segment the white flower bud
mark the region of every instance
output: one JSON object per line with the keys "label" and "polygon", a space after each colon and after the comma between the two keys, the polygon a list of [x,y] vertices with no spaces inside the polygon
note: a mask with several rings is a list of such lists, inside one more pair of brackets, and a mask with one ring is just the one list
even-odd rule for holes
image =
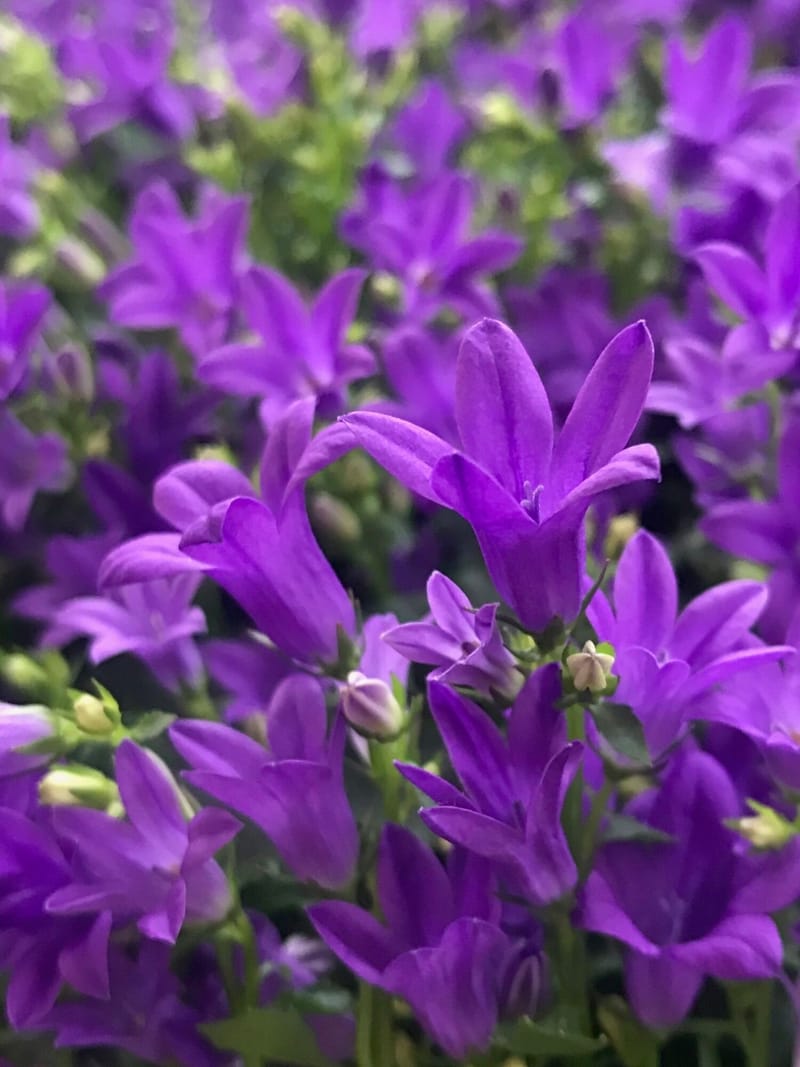
{"label": "white flower bud", "polygon": [[73,709],[77,725],[86,733],[99,736],[108,735],[114,731],[116,724],[111,720],[102,701],[97,697],[87,692],[77,697],[73,705]]}
{"label": "white flower bud", "polygon": [[581,652],[571,654],[566,660],[566,665],[577,691],[588,690],[593,693],[599,693],[606,689],[615,660],[615,656],[598,651],[593,641],[586,641]]}
{"label": "white flower bud", "polygon": [[118,797],[117,785],[100,772],[88,767],[78,766],[55,767],[47,772],[39,782],[38,791],[39,799],[42,804],[62,806],[84,806],[104,810]]}

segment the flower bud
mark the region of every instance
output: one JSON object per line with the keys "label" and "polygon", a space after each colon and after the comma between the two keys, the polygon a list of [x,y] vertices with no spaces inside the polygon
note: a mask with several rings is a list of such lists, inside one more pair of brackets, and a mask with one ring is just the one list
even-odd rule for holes
{"label": "flower bud", "polygon": [[798,827],[774,809],[751,800],[749,804],[755,815],[733,820],[728,824],[753,845],[757,850],[780,850],[791,840],[798,835]]}
{"label": "flower bud", "polygon": [[592,641],[586,641],[581,652],[572,654],[566,658],[566,666],[576,690],[580,691],[587,690],[593,693],[600,693],[606,689],[615,659],[613,655],[598,650]]}
{"label": "flower bud", "polygon": [[405,717],[404,712],[388,685],[380,679],[369,678],[357,669],[347,674],[347,684],[342,693],[342,706],[345,716],[351,725],[362,735],[379,740],[392,740],[402,729]]}
{"label": "flower bud", "polygon": [[113,732],[117,724],[107,710],[102,700],[90,693],[83,693],[73,702],[73,709],[77,725],[86,733],[97,736],[106,736]]}
{"label": "flower bud", "polygon": [[54,767],[40,780],[38,790],[39,800],[42,804],[62,806],[85,806],[105,811],[118,797],[117,785],[100,772],[91,768],[78,765]]}

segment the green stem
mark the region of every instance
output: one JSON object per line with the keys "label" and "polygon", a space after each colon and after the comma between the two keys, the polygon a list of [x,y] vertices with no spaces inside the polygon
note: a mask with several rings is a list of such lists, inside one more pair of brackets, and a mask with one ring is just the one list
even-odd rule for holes
{"label": "green stem", "polygon": [[[582,805],[584,783],[582,770],[579,766],[565,798],[563,817],[564,827],[573,857],[580,863],[583,853],[584,830]],[[585,742],[585,708],[581,705],[571,705],[566,711],[568,736],[570,741]]]}
{"label": "green stem", "polygon": [[356,1041],[356,1062],[359,1067],[394,1067],[395,1060],[394,1054],[393,1013],[391,997],[385,992],[363,981],[359,987],[357,1032]]}
{"label": "green stem", "polygon": [[608,802],[614,790],[614,784],[606,778],[601,787],[594,795],[582,840],[582,849],[579,864],[579,877],[582,882],[589,875],[597,846],[598,833],[602,819],[608,809]]}
{"label": "green stem", "polygon": [[769,981],[764,981],[759,984],[754,996],[754,1024],[747,1043],[748,1061],[751,1067],[761,1067],[770,1063],[770,1047],[773,983]]}

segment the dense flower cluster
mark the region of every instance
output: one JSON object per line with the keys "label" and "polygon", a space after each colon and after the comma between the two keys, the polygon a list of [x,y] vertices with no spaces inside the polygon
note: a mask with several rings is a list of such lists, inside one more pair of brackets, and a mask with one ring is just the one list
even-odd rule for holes
{"label": "dense flower cluster", "polygon": [[796,1060],[800,961],[800,3],[770,0],[8,0],[0,14],[0,691],[0,1065],[475,1067],[597,1063],[597,1067],[785,1067]]}

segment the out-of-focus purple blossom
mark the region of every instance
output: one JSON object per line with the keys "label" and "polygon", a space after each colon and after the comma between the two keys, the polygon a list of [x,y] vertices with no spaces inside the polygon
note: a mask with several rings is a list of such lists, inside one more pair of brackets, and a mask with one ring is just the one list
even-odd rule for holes
{"label": "out-of-focus purple blossom", "polygon": [[278,272],[266,267],[255,267],[250,270],[242,285],[242,311],[249,328],[257,334],[260,341],[231,343],[207,354],[201,359],[198,370],[200,378],[226,393],[261,398],[263,419],[270,425],[292,401],[310,395],[314,396],[328,415],[340,411],[347,383],[374,373],[374,357],[366,346],[346,342],[346,333],[352,322],[365,276],[362,270],[350,269],[332,278],[308,308],[293,286]]}
{"label": "out-of-focus purple blossom", "polygon": [[456,337],[443,337],[429,330],[412,326],[388,331],[381,342],[381,356],[386,378],[399,401],[387,409],[454,443],[459,440],[454,415],[455,378],[458,344]]}
{"label": "out-of-focus purple blossom", "polygon": [[644,795],[630,810],[637,818],[672,836],[671,843],[607,843],[585,887],[582,922],[587,929],[613,937],[625,943],[625,971],[628,997],[636,1014],[648,1027],[659,1028],[675,1026],[687,1015],[706,975],[729,981],[774,978],[781,968],[782,948],[779,931],[767,913],[779,910],[795,898],[800,888],[800,852],[794,843],[782,851],[750,856],[736,850],[732,833],[722,822],[739,814],[739,800],[723,769],[708,755],[689,751],[671,764],[661,788]]}
{"label": "out-of-focus purple blossom", "polygon": [[616,657],[614,672],[621,680],[613,699],[630,705],[641,720],[652,756],[657,757],[676,741],[685,721],[691,717],[714,718],[715,690],[739,675],[792,653],[789,646],[765,646],[750,632],[766,605],[767,589],[758,582],[742,580],[723,583],[699,595],[678,614],[678,585],[669,557],[658,541],[646,531],[639,531],[628,543],[620,558],[613,586],[613,611],[603,592],[597,592],[586,612],[600,639],[613,645]]}
{"label": "out-of-focus purple blossom", "polygon": [[241,823],[226,812],[210,807],[187,819],[176,785],[165,765],[152,753],[127,740],[121,743],[115,754],[116,780],[127,818],[124,822],[103,812],[77,807],[58,808],[54,813],[54,825],[59,836],[72,844],[72,880],[47,898],[47,912],[56,915],[93,915],[107,910],[121,923],[135,921],[139,930],[150,939],[174,943],[184,923],[220,921],[232,906],[227,878],[213,856],[236,835]]}
{"label": "out-of-focus purple blossom", "polygon": [[557,665],[548,665],[532,675],[518,695],[509,715],[507,742],[485,712],[438,682],[429,682],[429,699],[433,715],[453,766],[462,783],[463,793],[425,770],[406,764],[399,765],[403,774],[436,804],[421,811],[419,816],[433,832],[447,840],[494,862],[509,890],[540,906],[561,898],[576,884],[577,870],[564,835],[559,826],[564,797],[581,761],[582,745],[566,743],[564,716],[555,705],[562,693]]}
{"label": "out-of-focus purple blossom", "polygon": [[593,500],[607,490],[658,476],[658,460],[651,445],[625,447],[641,413],[652,372],[653,352],[651,339],[643,322],[626,328],[608,344],[586,379],[561,430],[555,439],[551,405],[539,376],[517,337],[498,321],[485,320],[466,333],[458,358],[455,411],[463,452],[413,424],[376,412],[360,412],[342,418],[362,447],[411,490],[428,499],[457,511],[472,525],[497,589],[528,627],[540,631],[556,617],[568,622],[578,611],[584,547],[582,521]]}
{"label": "out-of-focus purple blossom", "polygon": [[34,434],[6,408],[0,407],[0,452],[4,458],[0,468],[0,515],[5,526],[12,531],[19,531],[24,527],[36,494],[41,491],[59,491],[66,488],[70,471],[65,441],[55,433]]}
{"label": "out-of-focus purple blossom", "polygon": [[800,487],[800,411],[789,409],[787,415],[778,453],[776,493],[771,500],[740,499],[721,503],[711,508],[701,520],[701,528],[710,540],[735,556],[766,565],[772,569],[769,585],[769,603],[760,624],[760,630],[769,640],[781,640],[785,635],[797,603],[800,586],[797,546],[800,538],[800,517],[796,504]]}
{"label": "out-of-focus purple blossom", "polygon": [[597,272],[555,266],[546,270],[533,288],[512,287],[506,294],[515,329],[524,345],[534,356],[534,362],[556,411],[562,419],[566,415],[597,355],[615,334],[616,328],[611,313],[607,280]]}
{"label": "out-of-focus purple blossom", "polygon": [[232,723],[247,719],[255,715],[264,717],[278,685],[292,670],[291,662],[281,653],[256,640],[217,639],[205,642],[201,650],[204,664],[211,678],[230,695],[223,707],[226,720]]}
{"label": "out-of-focus purple blossom", "polygon": [[201,608],[191,605],[200,576],[188,574],[123,586],[100,596],[83,596],[64,602],[55,615],[55,623],[62,633],[89,637],[89,657],[95,665],[124,652],[133,654],[146,663],[162,683],[168,687],[194,683],[201,677],[202,660],[193,638],[207,627]]}
{"label": "out-of-focus purple blossom", "polygon": [[0,282],[0,401],[8,398],[23,381],[28,370],[32,350],[38,338],[42,321],[51,301],[50,293],[43,287],[36,284],[25,284],[13,286]]}
{"label": "out-of-focus purple blossom", "polygon": [[[503,1011],[510,963],[519,964],[521,943],[499,927],[500,907],[491,890],[491,878],[484,860],[463,857],[456,849],[447,868],[408,830],[388,823],[383,832],[378,853],[378,897],[386,925],[353,904],[340,901],[323,902],[308,909],[313,925],[330,948],[359,978],[407,1000],[430,1035],[453,1057],[460,1060],[471,1052],[485,1048]],[[526,1011],[535,1010],[535,1005],[525,1004]]]}
{"label": "out-of-focus purple blossom", "polygon": [[197,88],[175,82],[169,76],[169,64],[174,45],[173,17],[167,5],[150,3],[145,5],[100,6],[96,18],[82,25],[78,20],[60,42],[58,53],[59,66],[65,75],[88,88],[90,99],[70,106],[70,117],[80,141],[89,141],[126,121],[138,122],[167,138],[182,140],[194,132],[195,110],[201,96]]}
{"label": "out-of-focus purple blossom", "polygon": [[519,238],[499,231],[488,231],[474,237],[467,236],[477,193],[471,180],[459,173],[443,173],[416,187],[405,187],[375,163],[362,173],[359,202],[342,216],[341,229],[344,239],[368,256],[373,267],[394,277],[400,285],[402,321],[423,324],[447,307],[467,319],[498,312],[496,301],[484,277],[510,266],[522,250]]}
{"label": "out-of-focus purple blossom", "polygon": [[244,247],[247,207],[245,199],[227,197],[208,185],[202,188],[196,218],[187,220],[175,193],[166,183],[158,182],[145,189],[136,200],[129,226],[135,254],[129,262],[115,269],[101,285],[98,294],[108,302],[111,319],[120,325],[147,330],[175,328],[190,351],[198,357],[222,343],[228,335],[246,267]]}
{"label": "out-of-focus purple blossom", "polygon": [[505,648],[496,619],[498,604],[488,604],[474,610],[466,595],[456,584],[436,570],[427,581],[427,596],[431,614],[428,621],[406,623],[386,630],[382,640],[411,661],[434,665],[437,669],[430,673],[430,678],[448,685],[466,687],[490,697],[497,696],[505,700],[513,700],[520,688],[523,678],[511,653]]}
{"label": "out-of-focus purple blossom", "polygon": [[55,735],[55,725],[52,717],[46,708],[34,705],[20,706],[0,702],[0,778],[8,778],[17,776],[45,765],[49,760],[49,755],[26,752],[25,748]]}
{"label": "out-of-focus purple blossom", "polygon": [[105,998],[89,997],[56,1005],[43,1022],[56,1032],[55,1047],[113,1046],[152,1063],[176,1063],[184,1067],[223,1067],[227,1058],[215,1050],[199,1033],[197,1024],[207,1021],[198,1010],[186,1004],[179,982],[171,971],[169,946],[144,940],[132,950],[119,947],[112,948],[109,961],[109,989]]}
{"label": "out-of-focus purple blossom", "polygon": [[358,852],[358,833],[343,784],[344,720],[338,716],[328,736],[324,695],[318,681],[307,675],[291,675],[280,684],[270,703],[267,724],[268,751],[248,737],[225,725],[201,722],[181,722],[170,728],[171,741],[192,769],[184,775],[189,783],[254,821],[272,841],[284,862],[296,877],[330,888],[342,887],[351,879]]}
{"label": "out-of-focus purple blossom", "polygon": [[[391,125],[389,135],[391,142],[396,145],[411,164],[418,178],[430,179],[444,172],[452,159],[454,151],[465,136],[469,128],[469,123],[462,110],[457,106],[440,80],[431,78],[423,81],[409,100],[398,112]],[[432,128],[437,130],[436,138],[428,136]]]}
{"label": "out-of-focus purple blossom", "polygon": [[776,205],[771,214],[764,239],[763,268],[745,251],[733,244],[721,242],[705,244],[695,250],[694,255],[712,288],[724,303],[752,326],[744,332],[752,361],[766,363],[765,377],[780,377],[781,365],[775,366],[774,350],[788,350],[795,353],[800,346],[800,199],[800,186],[795,186]]}
{"label": "out-of-focus purple blossom", "polygon": [[39,210],[32,193],[31,187],[37,169],[35,161],[25,147],[15,144],[11,137],[10,123],[7,116],[0,115],[0,233],[18,240],[30,236],[39,224]]}

